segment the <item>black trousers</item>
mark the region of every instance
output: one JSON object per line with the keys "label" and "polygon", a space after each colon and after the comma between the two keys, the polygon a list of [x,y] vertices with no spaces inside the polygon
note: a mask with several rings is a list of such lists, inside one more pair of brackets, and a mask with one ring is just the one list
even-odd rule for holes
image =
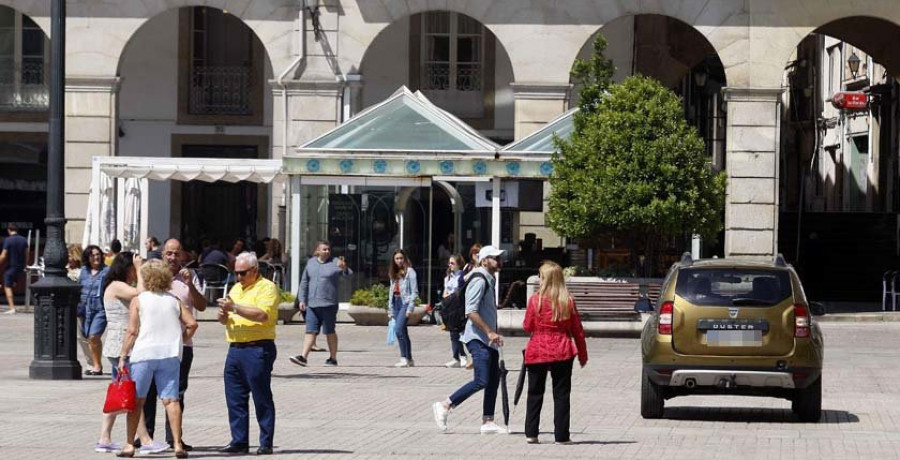
{"label": "black trousers", "polygon": [[[180,368],[179,387],[179,402],[182,412],[184,411],[184,396],[188,386],[188,379],[192,364],[193,358],[193,347],[185,346],[183,348]],[[154,437],[158,394],[155,382],[152,382],[143,407],[146,427],[151,437]],[[165,427],[166,435],[166,442],[171,445],[174,441],[170,425],[167,414],[166,415]]]}
{"label": "black trousers", "polygon": [[551,374],[552,380],[554,404],[554,427],[555,441],[559,442],[568,441],[570,437],[570,406],[571,378],[574,358],[573,360],[527,365],[528,383],[525,428],[525,437],[537,437],[539,433],[540,418],[546,384],[547,372]]}

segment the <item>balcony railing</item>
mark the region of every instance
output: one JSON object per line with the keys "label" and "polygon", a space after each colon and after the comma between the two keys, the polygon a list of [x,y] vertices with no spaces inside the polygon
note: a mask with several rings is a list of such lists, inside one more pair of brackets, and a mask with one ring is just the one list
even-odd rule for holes
{"label": "balcony railing", "polygon": [[0,112],[19,112],[24,111],[37,112],[49,110],[49,90],[48,85],[44,83],[45,67],[43,63],[18,63],[8,60],[0,60]]}
{"label": "balcony railing", "polygon": [[251,98],[252,74],[252,68],[240,66],[194,66],[191,70],[189,113],[193,115],[236,115],[243,116],[252,114]]}

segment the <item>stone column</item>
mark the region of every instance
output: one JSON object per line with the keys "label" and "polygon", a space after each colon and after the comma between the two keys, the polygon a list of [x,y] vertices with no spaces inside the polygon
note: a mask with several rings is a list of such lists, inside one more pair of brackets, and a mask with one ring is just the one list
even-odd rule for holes
{"label": "stone column", "polygon": [[76,77],[70,76],[66,78],[65,161],[65,215],[68,220],[66,227],[66,241],[72,243],[81,243],[85,224],[91,181],[91,159],[95,156],[111,156],[116,154],[118,135],[118,94],[120,86],[120,77]]}
{"label": "stone column", "polygon": [[570,103],[570,93],[572,85],[568,83],[528,82],[514,82],[510,84],[514,94],[515,112],[515,139],[518,140],[532,133],[568,110]]}
{"label": "stone column", "polygon": [[[545,82],[533,83],[516,82],[511,84],[514,93],[515,109],[515,139],[519,140],[538,130],[570,108],[570,97],[572,85],[568,83],[549,83]],[[549,183],[545,182],[543,193],[543,212],[520,212],[518,230],[514,242],[524,239],[525,233],[536,233],[536,238],[541,239],[543,247],[557,247],[561,245],[562,239],[546,226],[545,217],[548,208],[549,192]]]}
{"label": "stone column", "polygon": [[725,88],[723,91],[727,104],[726,164],[728,179],[725,225],[725,257],[737,256],[764,259],[771,259],[778,251],[779,173],[779,152],[781,88]]}

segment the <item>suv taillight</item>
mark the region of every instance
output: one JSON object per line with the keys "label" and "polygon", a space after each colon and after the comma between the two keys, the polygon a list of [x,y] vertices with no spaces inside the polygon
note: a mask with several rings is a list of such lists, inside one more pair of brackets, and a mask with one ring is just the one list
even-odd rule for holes
{"label": "suv taillight", "polygon": [[806,305],[800,304],[796,304],[794,307],[795,321],[794,334],[795,338],[808,338],[810,334],[810,320],[809,311]]}
{"label": "suv taillight", "polygon": [[659,311],[658,326],[658,334],[663,335],[672,335],[672,325],[674,304],[670,300],[662,304]]}

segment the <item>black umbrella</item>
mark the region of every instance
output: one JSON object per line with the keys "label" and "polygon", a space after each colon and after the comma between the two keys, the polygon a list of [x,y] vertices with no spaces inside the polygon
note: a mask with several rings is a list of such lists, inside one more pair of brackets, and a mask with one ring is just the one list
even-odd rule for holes
{"label": "black umbrella", "polygon": [[516,388],[515,386],[513,405],[517,406],[521,396],[524,389],[525,380],[527,372],[524,358],[525,350],[522,350],[523,355],[523,359],[521,368],[517,379]]}
{"label": "black umbrella", "polygon": [[503,348],[500,346],[499,351],[500,355],[499,366],[500,383],[502,400],[502,412],[504,416],[504,421],[508,430],[509,424],[510,409],[509,406],[509,398],[506,378],[509,371],[507,370],[503,355]]}

